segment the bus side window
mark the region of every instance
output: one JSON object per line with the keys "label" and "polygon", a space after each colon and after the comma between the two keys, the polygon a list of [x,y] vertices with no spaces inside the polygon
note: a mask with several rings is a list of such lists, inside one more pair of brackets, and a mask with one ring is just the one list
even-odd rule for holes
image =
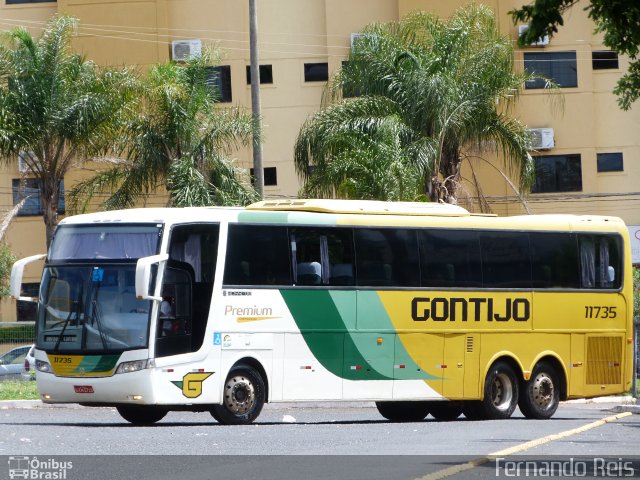
{"label": "bus side window", "polygon": [[347,286],[354,284],[353,267],[353,234],[351,229],[347,228],[294,227],[290,229],[291,250],[295,268],[294,273],[294,284],[304,286],[315,286],[324,285]]}
{"label": "bus side window", "polygon": [[406,287],[419,286],[419,275],[420,271],[417,230],[411,229],[383,228],[357,228],[354,235],[356,248],[356,264],[357,284],[363,286],[373,286]]}
{"label": "bus side window", "polygon": [[263,286],[288,286],[292,284],[291,268],[287,227],[264,225],[230,224],[227,243],[227,255],[223,283],[225,285],[250,286],[258,287]]}
{"label": "bus side window", "polygon": [[599,235],[579,234],[580,256],[580,271],[581,287],[589,289],[616,289],[620,287],[621,283],[621,275],[616,275],[620,270],[620,238],[609,235]]}

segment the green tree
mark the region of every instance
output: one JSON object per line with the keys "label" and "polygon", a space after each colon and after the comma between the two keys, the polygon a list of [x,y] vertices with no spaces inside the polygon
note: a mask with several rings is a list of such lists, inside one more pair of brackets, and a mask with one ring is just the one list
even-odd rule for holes
{"label": "green tree", "polygon": [[[585,8],[588,12],[589,17],[595,22],[595,33],[604,33],[603,44],[619,54],[629,56],[631,61],[627,72],[619,80],[614,93],[619,96],[618,101],[620,107],[627,111],[640,96],[640,61],[638,57],[640,46],[640,5],[639,1],[621,0],[590,0]],[[529,28],[526,34],[518,40],[521,45],[526,45],[545,35],[551,36],[558,31],[558,27],[564,24],[563,15],[567,10],[577,4],[579,0],[536,0],[530,4],[510,12],[515,23],[529,23]]]}
{"label": "green tree", "polygon": [[112,139],[117,137],[121,118],[135,91],[135,77],[128,69],[112,70],[100,69],[93,63],[73,52],[70,43],[78,21],[64,16],[54,16],[46,25],[40,37],[36,40],[23,28],[17,28],[5,34],[0,49],[0,155],[6,163],[16,163],[21,152],[25,157],[29,175],[38,179],[48,246],[58,220],[57,209],[61,183],[69,170],[94,155],[107,150]]}
{"label": "green tree", "polygon": [[[359,172],[375,163],[383,173],[377,177],[379,185],[368,188],[367,198],[403,199],[427,196],[434,201],[456,203],[461,180],[460,170],[463,159],[491,148],[503,156],[512,172],[525,188],[532,180],[532,161],[527,149],[529,139],[522,124],[508,113],[528,74],[514,71],[512,44],[509,38],[499,33],[493,11],[487,7],[471,5],[460,9],[447,22],[427,13],[414,13],[398,22],[368,26],[357,41],[345,65],[328,86],[321,110],[303,125],[295,144],[295,163],[298,174],[306,181],[302,193],[323,196],[354,196],[354,190],[348,187],[359,181]],[[395,171],[390,165],[402,165]]]}
{"label": "green tree", "polygon": [[90,201],[97,193],[109,192],[110,196],[102,205],[108,209],[132,207],[141,198],[165,187],[169,194],[169,203],[173,206],[232,205],[249,203],[258,199],[255,191],[244,182],[229,157],[230,152],[251,140],[252,125],[251,117],[237,108],[222,109],[216,106],[218,93],[207,76],[207,66],[210,61],[210,53],[205,53],[202,57],[183,63],[170,62],[153,67],[144,81],[137,115],[131,119],[124,132],[121,143],[126,158],[118,160],[107,159],[109,167],[77,185],[71,193],[72,204],[84,210]]}

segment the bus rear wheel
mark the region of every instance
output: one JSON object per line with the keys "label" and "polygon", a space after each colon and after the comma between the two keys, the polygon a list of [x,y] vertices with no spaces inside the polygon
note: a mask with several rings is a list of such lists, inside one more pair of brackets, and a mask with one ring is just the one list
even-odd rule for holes
{"label": "bus rear wheel", "polygon": [[215,405],[210,413],[219,423],[226,425],[244,425],[252,423],[259,415],[264,405],[265,399],[265,385],[261,376],[256,370],[249,366],[240,365],[232,368],[229,373],[225,382],[223,396],[223,403],[220,405]]}
{"label": "bus rear wheel", "polygon": [[462,402],[454,401],[435,401],[430,403],[429,412],[436,420],[443,421],[451,421],[457,419],[463,411]]}
{"label": "bus rear wheel", "polygon": [[467,418],[471,420],[485,420],[506,419],[510,417],[514,411],[518,403],[519,385],[517,377],[513,369],[508,363],[501,361],[497,361],[492,366],[485,379],[483,399],[479,401],[466,402],[463,410]]}
{"label": "bus rear wheel", "polygon": [[389,421],[396,422],[413,422],[422,421],[429,413],[429,402],[389,401],[385,401],[383,402],[376,402],[376,406],[380,414]]}
{"label": "bus rear wheel", "polygon": [[121,417],[127,421],[135,425],[150,425],[156,423],[166,416],[168,412],[165,408],[155,406],[135,405],[118,405],[116,408]]}
{"label": "bus rear wheel", "polygon": [[560,401],[559,382],[559,377],[555,368],[550,364],[546,362],[540,362],[534,369],[529,381],[524,384],[523,391],[518,403],[522,413],[526,418],[537,419],[547,419],[553,416],[557,409]]}

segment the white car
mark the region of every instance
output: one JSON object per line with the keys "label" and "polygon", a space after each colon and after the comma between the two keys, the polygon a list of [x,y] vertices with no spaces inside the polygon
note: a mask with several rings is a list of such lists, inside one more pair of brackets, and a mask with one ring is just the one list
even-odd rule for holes
{"label": "white car", "polygon": [[24,363],[27,353],[32,347],[30,344],[25,346],[16,347],[0,356],[0,379],[22,379],[22,371],[24,367]]}
{"label": "white car", "polygon": [[24,360],[23,367],[21,374],[23,380],[35,380],[35,362],[34,351],[35,345],[32,345],[29,350]]}

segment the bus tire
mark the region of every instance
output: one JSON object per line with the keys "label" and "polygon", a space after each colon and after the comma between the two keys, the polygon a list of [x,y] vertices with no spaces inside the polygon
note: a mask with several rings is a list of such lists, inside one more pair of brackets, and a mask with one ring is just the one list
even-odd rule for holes
{"label": "bus tire", "polygon": [[376,402],[376,406],[379,412],[383,417],[392,422],[413,422],[422,421],[429,413],[429,402],[423,402],[384,401],[382,402]]}
{"label": "bus tire", "polygon": [[526,418],[535,419],[548,419],[552,417],[558,408],[560,400],[560,385],[559,376],[555,368],[549,362],[541,362],[536,365],[530,378],[523,386],[523,390],[518,403],[520,409],[522,413]]}
{"label": "bus tire", "polygon": [[484,387],[484,395],[477,407],[480,419],[490,420],[501,419],[506,419],[510,417],[516,408],[518,401],[519,385],[517,377],[513,369],[508,363],[502,361],[498,361],[493,364],[486,377]]}
{"label": "bus tire", "polygon": [[252,423],[259,415],[264,405],[265,399],[265,386],[264,381],[259,373],[252,367],[245,365],[236,365],[230,371],[224,384],[223,401],[222,405],[214,405],[210,415],[220,423],[226,425],[244,425]]}
{"label": "bus tire", "polygon": [[121,417],[133,425],[150,425],[156,423],[166,416],[168,410],[162,407],[141,405],[118,405],[116,408]]}
{"label": "bus tire", "polygon": [[437,421],[453,421],[459,417],[463,410],[462,403],[457,401],[435,401],[430,403],[429,412]]}

